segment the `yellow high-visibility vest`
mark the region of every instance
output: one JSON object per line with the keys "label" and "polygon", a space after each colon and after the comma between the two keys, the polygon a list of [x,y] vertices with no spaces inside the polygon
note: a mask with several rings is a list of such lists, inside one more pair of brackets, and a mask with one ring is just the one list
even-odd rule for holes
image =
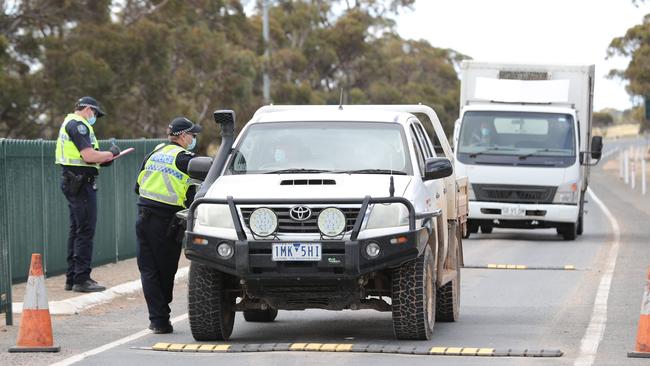
{"label": "yellow high-visibility vest", "polygon": [[95,150],[99,150],[99,145],[92,126],[86,121],[86,119],[76,114],[71,113],[66,116],[60,128],[56,146],[55,157],[55,163],[57,164],[69,166],[78,166],[91,167],[99,169],[99,163],[86,163],[83,159],[80,152],[70,137],[66,130],[66,126],[70,121],[75,120],[81,122],[87,128],[92,145]]}
{"label": "yellow high-visibility vest", "polygon": [[190,186],[190,177],[181,171],[176,166],[176,158],[180,152],[186,152],[186,150],[179,146],[171,144],[161,148],[157,146],[158,151],[154,152],[148,159],[138,177],[137,181],[139,185],[139,193],[141,197],[171,205],[185,207],[186,194]]}

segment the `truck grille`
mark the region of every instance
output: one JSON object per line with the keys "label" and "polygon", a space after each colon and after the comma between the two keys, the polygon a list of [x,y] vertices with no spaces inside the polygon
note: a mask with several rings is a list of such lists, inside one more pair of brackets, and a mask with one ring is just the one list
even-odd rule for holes
{"label": "truck grille", "polygon": [[[291,234],[295,233],[318,234],[319,230],[317,224],[318,214],[327,207],[310,207],[312,213],[310,218],[304,221],[297,221],[290,217],[289,212],[292,207],[269,207],[278,216],[278,234]],[[360,207],[338,207],[344,213],[346,220],[346,227],[345,231],[347,232],[352,230],[360,210]],[[252,207],[241,207],[241,212],[246,226],[250,229],[249,219],[251,214],[256,208]]]}
{"label": "truck grille", "polygon": [[499,185],[477,184],[473,184],[472,187],[474,191],[477,201],[499,202],[512,203],[535,203],[537,204],[552,203],[557,187],[549,186],[533,186],[511,185]]}

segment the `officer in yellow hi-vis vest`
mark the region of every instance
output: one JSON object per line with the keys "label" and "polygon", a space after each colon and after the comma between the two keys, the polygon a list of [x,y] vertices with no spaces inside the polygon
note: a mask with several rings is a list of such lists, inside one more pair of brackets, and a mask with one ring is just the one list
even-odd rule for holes
{"label": "officer in yellow hi-vis vest", "polygon": [[172,121],[167,131],[169,143],[160,144],[144,159],[136,184],[136,193],[140,196],[138,201],[139,213],[136,225],[137,245],[137,261],[140,272],[143,290],[148,309],[150,322],[149,328],[158,334],[171,333],[174,329],[169,321],[174,280],[181,251],[181,241],[179,237],[181,228],[174,213],[189,206],[195,194],[195,186],[190,184],[190,178],[187,173],[188,165],[194,154],[190,152],[196,145],[196,136],[203,129],[182,116]]}
{"label": "officer in yellow hi-vis vest", "polygon": [[102,291],[106,289],[90,278],[93,246],[93,239],[95,231],[97,213],[96,186],[95,181],[100,166],[109,166],[114,156],[120,153],[119,147],[112,145],[109,151],[100,151],[97,139],[94,133],[93,126],[96,120],[105,115],[95,98],[85,96],[76,101],[74,113],[67,114],[61,126],[56,146],[55,157],[55,163],[62,166],[61,188],[68,202],[70,222],[67,259],[68,267],[66,275],[65,290],[72,290],[78,292],[91,292]]}

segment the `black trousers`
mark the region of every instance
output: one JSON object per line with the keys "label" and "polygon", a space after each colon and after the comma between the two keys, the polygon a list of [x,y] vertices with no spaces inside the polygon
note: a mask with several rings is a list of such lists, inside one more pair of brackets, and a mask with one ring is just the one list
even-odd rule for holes
{"label": "black trousers", "polygon": [[88,182],[84,182],[80,188],[77,194],[70,193],[62,179],[61,188],[68,202],[70,223],[68,241],[66,283],[71,284],[80,284],[90,279],[93,245],[93,240],[95,232],[97,215],[97,206],[96,191],[93,187],[93,183]]}
{"label": "black trousers", "polygon": [[175,219],[174,213],[167,210],[140,207],[136,225],[137,245],[137,261],[141,276],[141,280],[144,294],[148,309],[150,322],[157,326],[168,324],[171,310],[169,306],[173,298],[173,292],[174,278],[177,271],[182,244],[177,238],[177,231],[170,232],[169,228]]}

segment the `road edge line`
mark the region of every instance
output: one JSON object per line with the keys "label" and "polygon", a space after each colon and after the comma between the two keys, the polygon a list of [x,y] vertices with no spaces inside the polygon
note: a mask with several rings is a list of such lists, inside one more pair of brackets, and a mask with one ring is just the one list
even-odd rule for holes
{"label": "road edge line", "polygon": [[[72,356],[61,361],[52,364],[49,366],[68,366],[83,360],[90,356],[96,355],[116,347],[140,338],[144,336],[153,334],[151,330],[146,329],[131,335],[101,346]],[[170,323],[174,324],[188,318],[188,313],[186,313],[172,319]]]}
{"label": "road edge line", "polygon": [[[59,301],[50,301],[48,304],[51,315],[73,315],[93,307],[110,302],[118,297],[130,294],[139,291],[142,287],[140,279],[116,285],[102,292],[89,293]],[[189,271],[189,265],[178,269],[175,278],[175,282],[188,276]],[[23,302],[12,303],[13,312],[17,314],[22,313]]]}
{"label": "road edge line", "polygon": [[609,221],[612,228],[614,238],[611,246],[609,250],[609,254],[599,284],[595,299],[592,313],[589,324],[581,341],[579,354],[572,365],[576,366],[590,366],[594,363],[600,343],[603,338],[606,326],[607,318],[607,306],[610,289],[620,245],[620,228],[618,222],[611,212],[607,207],[589,187],[588,192],[594,202],[598,205]]}

